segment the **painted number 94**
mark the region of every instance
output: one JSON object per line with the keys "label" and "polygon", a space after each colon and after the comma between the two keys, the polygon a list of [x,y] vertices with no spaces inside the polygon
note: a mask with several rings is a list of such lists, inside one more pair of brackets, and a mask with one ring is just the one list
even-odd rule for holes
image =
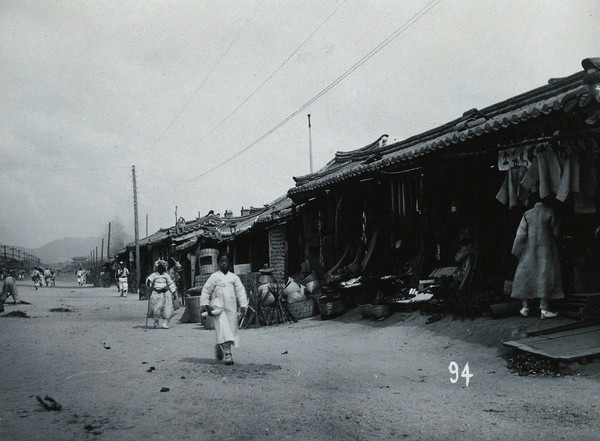
{"label": "painted number 94", "polygon": [[[448,369],[450,374],[454,376],[450,378],[450,382],[454,384],[458,382],[459,378],[459,367],[456,362],[452,361],[449,365]],[[469,372],[469,363],[466,363],[461,373],[460,372],[460,377],[465,378],[465,385],[468,386],[470,378],[474,376]]]}

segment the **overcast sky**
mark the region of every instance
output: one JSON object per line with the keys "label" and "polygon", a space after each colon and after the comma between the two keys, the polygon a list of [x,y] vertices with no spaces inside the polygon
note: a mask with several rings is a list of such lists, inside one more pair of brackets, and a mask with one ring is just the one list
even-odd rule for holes
{"label": "overcast sky", "polygon": [[[133,233],[132,164],[136,167],[139,198],[140,237],[145,236],[145,218],[148,213],[150,233],[175,223],[175,210],[188,221],[213,209],[217,212],[267,204],[295,185],[292,177],[309,173],[309,134],[306,114],[311,113],[314,171],[326,164],[336,152],[358,149],[387,132],[391,141],[404,139],[459,117],[467,109],[484,107],[547,83],[548,79],[579,72],[582,58],[600,56],[600,0],[529,1],[399,0],[127,1],[0,1],[0,178],[0,242],[35,248],[55,239],[106,234],[108,222],[117,218]],[[351,68],[370,54],[363,65]]]}

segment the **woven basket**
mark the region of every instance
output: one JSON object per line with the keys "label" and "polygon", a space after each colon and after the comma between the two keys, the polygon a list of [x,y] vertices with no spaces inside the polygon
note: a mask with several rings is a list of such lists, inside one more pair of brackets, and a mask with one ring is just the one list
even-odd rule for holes
{"label": "woven basket", "polygon": [[322,319],[328,319],[336,317],[344,313],[345,311],[343,303],[341,299],[332,299],[323,297],[319,299],[319,309]]}
{"label": "woven basket", "polygon": [[288,309],[297,320],[311,317],[315,315],[314,307],[314,303],[312,299],[308,298],[308,299],[293,303],[287,305]]}

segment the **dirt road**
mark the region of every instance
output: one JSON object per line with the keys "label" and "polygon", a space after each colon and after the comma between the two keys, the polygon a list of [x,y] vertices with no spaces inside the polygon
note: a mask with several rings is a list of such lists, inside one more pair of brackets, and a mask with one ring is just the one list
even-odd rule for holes
{"label": "dirt road", "polygon": [[[242,345],[234,351],[235,366],[225,366],[214,360],[214,334],[197,324],[178,324],[179,310],[170,330],[145,329],[145,303],[132,294],[126,299],[120,298],[115,288],[78,288],[75,283],[59,283],[57,287],[34,290],[30,282],[19,286],[21,297],[32,305],[7,306],[0,318],[0,364],[3,374],[0,386],[0,440],[163,440],[371,440],[375,439],[446,440],[513,440],[598,439],[600,382],[598,362],[586,365],[572,375],[557,377],[519,377],[510,372],[500,354],[502,341],[540,322],[534,318],[507,322],[481,318],[469,323],[445,319],[427,326],[419,313],[397,314],[382,322],[362,321],[355,309],[334,320],[306,319],[295,324],[242,331]],[[468,362],[471,377],[452,383],[448,365],[455,361],[460,373]],[[35,398],[50,396],[63,406],[61,411],[47,411]],[[18,311],[28,314],[29,318],[5,316]]]}

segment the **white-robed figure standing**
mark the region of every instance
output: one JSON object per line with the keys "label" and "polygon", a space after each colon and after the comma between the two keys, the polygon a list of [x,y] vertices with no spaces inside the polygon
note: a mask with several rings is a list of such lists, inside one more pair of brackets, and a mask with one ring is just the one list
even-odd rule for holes
{"label": "white-robed figure standing", "polygon": [[213,316],[217,343],[216,348],[216,357],[220,360],[225,359],[225,364],[229,365],[233,364],[232,346],[239,344],[238,329],[238,309],[244,315],[249,304],[245,289],[239,277],[229,271],[230,259],[228,253],[221,253],[218,258],[218,265],[220,270],[210,275],[202,290],[200,304],[209,315]]}
{"label": "white-robed figure standing", "polygon": [[[176,293],[176,286],[166,271],[167,263],[163,260],[158,260],[155,264],[155,272],[150,275],[146,280],[147,287],[151,289],[151,295],[149,299],[147,317],[152,317],[154,320],[154,328],[160,327],[165,329],[169,329],[169,321],[174,314],[173,301],[173,297]],[[161,318],[163,322],[161,326],[159,322]]]}

